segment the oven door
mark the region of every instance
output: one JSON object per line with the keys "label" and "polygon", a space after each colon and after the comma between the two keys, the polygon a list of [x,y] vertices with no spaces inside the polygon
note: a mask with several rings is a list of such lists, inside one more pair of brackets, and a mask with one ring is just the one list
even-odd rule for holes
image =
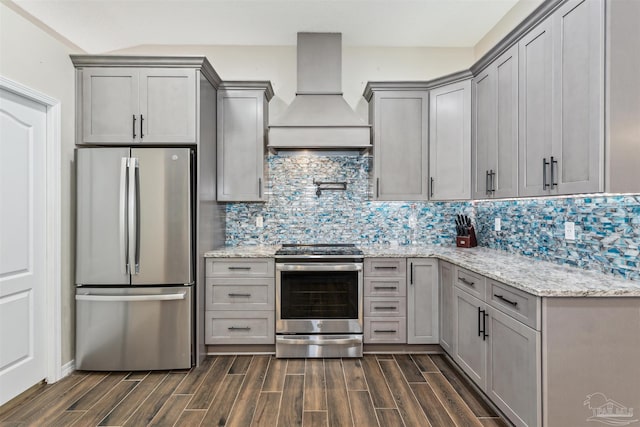
{"label": "oven door", "polygon": [[363,263],[346,263],[300,262],[298,263],[276,263],[276,333],[282,334],[363,333],[363,304],[362,300],[363,282]]}

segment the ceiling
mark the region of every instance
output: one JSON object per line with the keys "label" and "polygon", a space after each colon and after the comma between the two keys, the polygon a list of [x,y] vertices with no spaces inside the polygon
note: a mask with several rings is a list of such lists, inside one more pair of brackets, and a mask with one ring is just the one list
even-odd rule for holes
{"label": "ceiling", "polygon": [[472,47],[519,1],[527,2],[532,0],[14,0],[15,4],[88,53],[98,54],[143,45],[295,45],[297,31],[342,32],[344,45],[351,46],[434,47]]}

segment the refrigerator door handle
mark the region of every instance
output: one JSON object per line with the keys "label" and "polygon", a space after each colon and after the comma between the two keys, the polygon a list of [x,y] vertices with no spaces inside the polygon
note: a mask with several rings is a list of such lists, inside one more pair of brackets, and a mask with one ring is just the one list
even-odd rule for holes
{"label": "refrigerator door handle", "polygon": [[177,293],[175,294],[164,294],[156,295],[158,294],[142,295],[76,295],[76,300],[81,301],[113,302],[129,302],[152,301],[160,301],[183,300],[185,299],[186,293]]}
{"label": "refrigerator door handle", "polygon": [[119,224],[120,248],[123,260],[124,274],[130,274],[128,243],[127,214],[128,207],[127,198],[128,170],[129,172],[129,159],[124,156],[121,160],[120,181],[119,204]]}
{"label": "refrigerator door handle", "polygon": [[128,251],[130,270],[131,274],[135,275],[139,273],[139,268],[138,223],[139,209],[137,201],[138,201],[138,192],[139,170],[138,159],[133,157],[129,159],[128,200],[128,239],[129,247]]}

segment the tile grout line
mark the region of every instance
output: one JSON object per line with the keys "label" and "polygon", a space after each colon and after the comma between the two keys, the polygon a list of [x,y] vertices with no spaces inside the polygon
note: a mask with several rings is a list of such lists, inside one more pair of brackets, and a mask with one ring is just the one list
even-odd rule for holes
{"label": "tile grout line", "polygon": [[[407,427],[404,418],[403,418],[397,403],[395,397],[391,391],[391,387],[385,374],[384,373],[380,364],[380,360],[376,358],[381,374],[389,391],[390,391],[391,395],[396,406],[396,408],[395,408],[398,412],[400,418],[404,426]],[[395,362],[394,358],[390,359],[384,359],[387,360],[391,360]]]}

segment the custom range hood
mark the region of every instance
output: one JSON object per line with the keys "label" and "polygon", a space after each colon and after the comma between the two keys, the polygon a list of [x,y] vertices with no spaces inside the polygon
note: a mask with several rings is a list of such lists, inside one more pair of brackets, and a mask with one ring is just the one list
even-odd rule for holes
{"label": "custom range hood", "polygon": [[341,82],[341,66],[342,54],[340,33],[297,33],[297,91],[295,99],[278,119],[269,125],[268,146],[271,150],[296,149],[360,150],[371,148],[371,126],[365,122],[356,114],[342,97]]}

